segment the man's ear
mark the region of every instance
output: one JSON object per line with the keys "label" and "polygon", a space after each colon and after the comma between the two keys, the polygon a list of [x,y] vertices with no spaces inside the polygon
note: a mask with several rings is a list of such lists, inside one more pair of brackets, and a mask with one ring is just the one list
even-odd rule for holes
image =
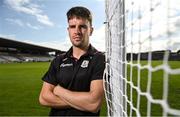
{"label": "man's ear", "polygon": [[91,36],[94,30],[93,26],[92,28],[91,26],[90,32],[90,36]]}

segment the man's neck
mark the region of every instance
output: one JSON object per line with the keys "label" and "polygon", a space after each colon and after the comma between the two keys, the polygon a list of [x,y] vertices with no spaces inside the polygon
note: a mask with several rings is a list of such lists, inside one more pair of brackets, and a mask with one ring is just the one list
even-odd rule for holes
{"label": "man's neck", "polygon": [[90,46],[84,47],[86,48],[82,48],[74,47],[73,45],[73,57],[77,58],[78,59],[87,52],[87,51],[89,47]]}

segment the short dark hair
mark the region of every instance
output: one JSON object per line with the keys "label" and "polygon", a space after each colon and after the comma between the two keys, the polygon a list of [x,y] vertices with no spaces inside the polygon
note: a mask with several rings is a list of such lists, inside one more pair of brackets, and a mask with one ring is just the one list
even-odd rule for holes
{"label": "short dark hair", "polygon": [[73,7],[70,9],[69,10],[66,15],[67,15],[67,17],[68,21],[74,17],[79,17],[87,19],[90,23],[91,27],[92,25],[92,15],[89,9],[86,8],[81,6],[75,6],[77,7]]}

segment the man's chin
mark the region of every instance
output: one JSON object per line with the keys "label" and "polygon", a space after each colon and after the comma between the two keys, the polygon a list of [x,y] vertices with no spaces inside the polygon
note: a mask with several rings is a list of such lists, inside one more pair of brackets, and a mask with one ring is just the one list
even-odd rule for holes
{"label": "man's chin", "polygon": [[73,43],[73,46],[76,47],[80,48],[82,45],[79,43]]}

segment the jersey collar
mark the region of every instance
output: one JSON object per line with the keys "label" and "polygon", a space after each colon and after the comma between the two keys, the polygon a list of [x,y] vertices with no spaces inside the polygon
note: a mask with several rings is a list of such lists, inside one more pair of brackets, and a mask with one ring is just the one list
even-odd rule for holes
{"label": "jersey collar", "polygon": [[[97,49],[96,49],[90,44],[86,54],[82,55],[85,56],[91,56],[99,52],[98,51]],[[67,58],[68,57],[72,57],[72,46],[66,53]]]}

